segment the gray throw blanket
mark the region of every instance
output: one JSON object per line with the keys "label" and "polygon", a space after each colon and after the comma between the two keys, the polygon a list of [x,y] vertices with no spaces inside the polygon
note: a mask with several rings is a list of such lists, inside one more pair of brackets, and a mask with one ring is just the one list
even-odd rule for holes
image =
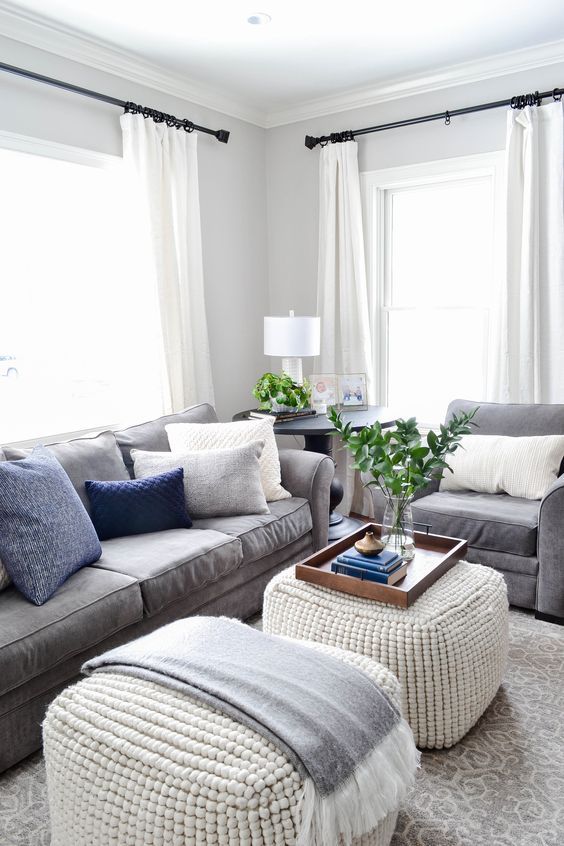
{"label": "gray throw blanket", "polygon": [[[345,812],[339,806],[350,801],[351,790],[358,792],[361,788],[357,778],[364,764],[369,766],[371,792],[375,789],[372,770],[387,766],[381,755],[385,740],[395,739],[390,746],[393,773],[379,773],[379,780],[392,782],[391,792],[382,786],[383,796],[374,804],[376,821],[367,813],[361,826],[377,822],[391,810],[385,794],[393,794],[396,805],[413,777],[417,756],[410,731],[396,709],[376,683],[355,667],[294,641],[262,633],[237,621],[224,618],[194,617],[172,623],[150,634],[86,662],[82,669],[85,674],[103,671],[140,677],[179,690],[253,728],[283,751],[309,787],[309,809],[302,809],[302,827],[308,827],[308,843],[337,843],[340,833],[346,841],[370,829],[357,830],[359,824],[341,818]],[[343,791],[342,801],[329,814],[316,806]],[[372,797],[364,797],[363,801],[370,803]]]}

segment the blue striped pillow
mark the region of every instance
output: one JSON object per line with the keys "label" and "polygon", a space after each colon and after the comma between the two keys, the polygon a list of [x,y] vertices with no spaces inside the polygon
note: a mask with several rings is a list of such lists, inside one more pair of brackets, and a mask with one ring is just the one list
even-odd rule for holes
{"label": "blue striped pillow", "polygon": [[29,458],[12,462],[6,461],[0,462],[0,557],[16,588],[29,600],[37,605],[43,605],[73,572],[98,560],[102,550],[93,525],[69,478],[56,458],[42,446],[35,448]]}

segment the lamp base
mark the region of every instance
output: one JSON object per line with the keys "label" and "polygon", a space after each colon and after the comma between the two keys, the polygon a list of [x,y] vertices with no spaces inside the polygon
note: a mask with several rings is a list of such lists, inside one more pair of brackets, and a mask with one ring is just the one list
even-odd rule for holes
{"label": "lamp base", "polygon": [[294,382],[299,385],[303,385],[303,377],[302,360],[301,358],[291,357],[291,358],[282,358],[282,370],[291,377]]}

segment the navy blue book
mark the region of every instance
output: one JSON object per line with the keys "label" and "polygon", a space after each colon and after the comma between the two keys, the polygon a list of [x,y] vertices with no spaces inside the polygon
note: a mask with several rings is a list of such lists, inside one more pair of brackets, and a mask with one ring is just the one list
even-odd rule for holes
{"label": "navy blue book", "polygon": [[337,557],[339,562],[380,572],[388,572],[396,567],[398,563],[402,560],[398,553],[384,550],[377,555],[373,556],[366,556],[359,553],[353,547]]}
{"label": "navy blue book", "polygon": [[352,576],[365,581],[376,582],[384,584],[392,585],[401,580],[407,574],[407,564],[400,560],[399,564],[391,573],[386,573],[365,569],[347,564],[341,563],[338,560],[331,563],[331,571],[337,574]]}

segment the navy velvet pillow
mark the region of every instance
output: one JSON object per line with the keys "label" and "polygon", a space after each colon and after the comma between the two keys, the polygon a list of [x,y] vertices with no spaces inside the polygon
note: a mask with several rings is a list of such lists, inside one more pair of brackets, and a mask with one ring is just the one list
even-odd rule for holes
{"label": "navy velvet pillow", "polygon": [[85,485],[91,506],[92,519],[99,538],[105,540],[117,537],[181,528],[189,528],[193,525],[186,509],[183,478],[185,473],[181,467],[161,474],[141,479],[122,481],[86,481]]}
{"label": "navy velvet pillow", "polygon": [[57,459],[45,447],[36,447],[29,457],[21,460],[0,462],[0,557],[16,588],[29,600],[37,605],[42,605],[70,575],[80,568],[98,560],[101,554],[101,547],[92,523],[69,478]]}

